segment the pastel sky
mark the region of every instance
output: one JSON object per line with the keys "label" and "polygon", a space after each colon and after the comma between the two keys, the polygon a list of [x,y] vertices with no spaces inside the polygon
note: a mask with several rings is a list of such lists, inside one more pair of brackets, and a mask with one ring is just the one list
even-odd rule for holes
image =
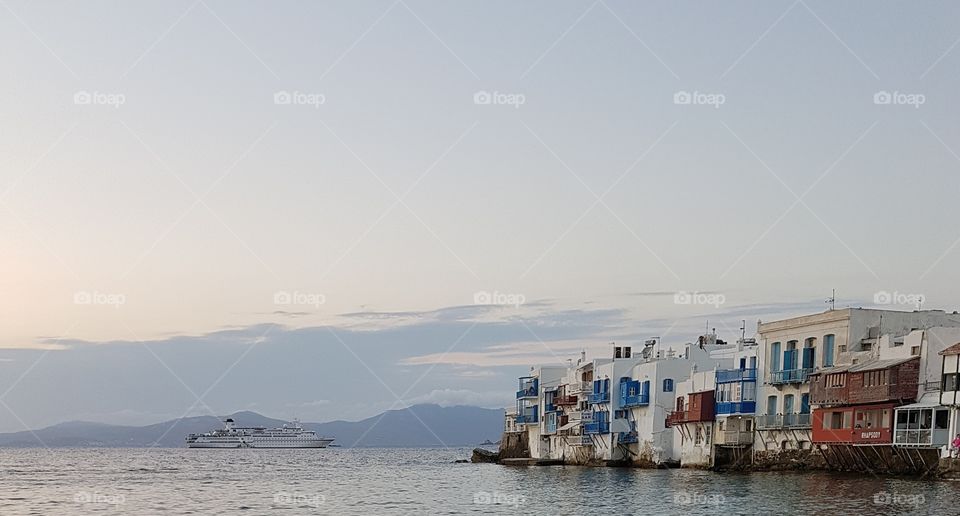
{"label": "pastel sky", "polygon": [[821,310],[834,287],[841,305],[866,306],[889,298],[897,308],[957,308],[960,176],[960,6],[953,2],[849,2],[405,1],[258,2],[217,0],[68,2],[5,0],[0,10],[0,258],[0,432],[76,419],[140,424],[183,415],[251,409],[273,416],[321,420],[365,417],[395,405],[426,401],[503,407],[528,363],[564,361],[585,348],[601,352],[610,341],[637,343],[653,335],[681,344],[708,326],[735,340],[741,323]]}

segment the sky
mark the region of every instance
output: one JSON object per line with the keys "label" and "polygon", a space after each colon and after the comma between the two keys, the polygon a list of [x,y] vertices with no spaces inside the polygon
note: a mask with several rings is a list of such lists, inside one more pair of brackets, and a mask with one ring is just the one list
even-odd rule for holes
{"label": "sky", "polygon": [[308,420],[357,419],[413,402],[507,406],[517,377],[535,363],[562,363],[584,349],[603,354],[611,341],[637,344],[654,335],[680,345],[710,327],[730,341],[762,320],[821,311],[834,288],[840,306],[956,309],[960,231],[955,225],[960,191],[960,34],[957,3],[779,1],[714,3],[595,1],[464,2],[402,1],[259,2],[211,0],[96,3],[4,0],[0,8],[0,244],[0,432],[78,419],[129,424],[245,409]]}

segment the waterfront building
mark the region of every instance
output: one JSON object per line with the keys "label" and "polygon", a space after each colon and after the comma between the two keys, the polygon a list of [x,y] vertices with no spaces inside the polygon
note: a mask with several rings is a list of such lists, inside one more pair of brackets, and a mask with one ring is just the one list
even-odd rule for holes
{"label": "waterfront building", "polygon": [[676,399],[673,411],[668,415],[666,425],[674,428],[674,449],[679,451],[679,458],[681,467],[712,467],[712,449],[714,436],[715,414],[715,388],[716,370],[691,373],[689,379],[676,384]]}
{"label": "waterfront building", "polygon": [[519,380],[517,422],[527,428],[531,458],[543,460],[562,460],[568,463],[590,464],[594,463],[679,464],[680,450],[674,448],[673,431],[666,424],[667,417],[674,407],[677,383],[688,379],[693,370],[713,370],[719,362],[709,354],[722,346],[710,335],[676,349],[662,347],[657,339],[649,340],[637,354],[631,346],[613,346],[610,358],[596,358],[588,361],[584,352],[577,362],[566,367],[538,368]]}
{"label": "waterfront building", "polygon": [[871,359],[852,365],[837,366],[814,372],[810,376],[810,401],[815,407],[812,420],[812,440],[815,445],[824,445],[820,449],[825,452],[833,445],[849,446],[865,444],[878,445],[890,445],[893,441],[893,418],[894,408],[917,399],[920,356],[894,359]]}
{"label": "waterfront building", "polygon": [[810,391],[810,376],[818,371],[865,361],[871,358],[879,359],[880,346],[885,343],[891,355],[910,351],[894,351],[895,344],[904,342],[905,336],[914,331],[938,327],[960,327],[960,315],[936,310],[906,312],[902,311],[849,308],[758,324],[758,341],[762,351],[758,355],[762,380],[759,389],[754,447],[754,461],[776,461],[783,453],[794,454],[799,458],[808,457],[813,444]]}
{"label": "waterfront building", "polygon": [[505,409],[504,432],[507,433],[513,433],[521,431],[522,427],[517,424],[517,411],[516,407],[508,407]]}
{"label": "waterfront building", "polygon": [[740,338],[732,352],[733,368],[715,370],[715,412],[716,422],[713,443],[712,466],[746,466],[752,462],[752,448],[754,440],[758,368],[758,348],[756,338]]}
{"label": "waterfront building", "polygon": [[540,436],[550,434],[551,430],[548,424],[548,420],[556,420],[555,407],[553,403],[553,397],[557,386],[563,379],[567,371],[565,367],[559,366],[533,366],[529,375],[519,378],[516,396],[516,413],[515,422],[521,428],[521,432],[526,434],[526,441],[529,445],[531,457],[537,458],[542,455],[549,455],[549,441],[543,442]]}

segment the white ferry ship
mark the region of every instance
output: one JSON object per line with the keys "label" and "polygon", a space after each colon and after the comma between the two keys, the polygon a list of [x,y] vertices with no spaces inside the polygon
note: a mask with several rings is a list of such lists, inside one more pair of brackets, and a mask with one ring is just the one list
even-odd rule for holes
{"label": "white ferry ship", "polygon": [[226,419],[224,428],[199,434],[189,434],[186,438],[187,447],[192,448],[326,448],[335,439],[318,436],[315,431],[304,430],[298,419],[279,428],[269,429],[262,427],[236,427],[233,419]]}

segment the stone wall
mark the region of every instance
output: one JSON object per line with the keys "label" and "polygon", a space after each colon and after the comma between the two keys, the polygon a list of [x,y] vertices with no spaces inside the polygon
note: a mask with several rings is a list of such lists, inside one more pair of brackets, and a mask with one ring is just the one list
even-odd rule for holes
{"label": "stone wall", "polygon": [[530,458],[530,454],[528,432],[506,432],[502,435],[499,453],[499,459],[518,458]]}
{"label": "stone wall", "polygon": [[803,470],[816,469],[827,469],[827,464],[824,460],[822,455],[817,451],[812,449],[792,449],[786,450],[757,451],[753,455],[753,465],[751,469],[759,471]]}

